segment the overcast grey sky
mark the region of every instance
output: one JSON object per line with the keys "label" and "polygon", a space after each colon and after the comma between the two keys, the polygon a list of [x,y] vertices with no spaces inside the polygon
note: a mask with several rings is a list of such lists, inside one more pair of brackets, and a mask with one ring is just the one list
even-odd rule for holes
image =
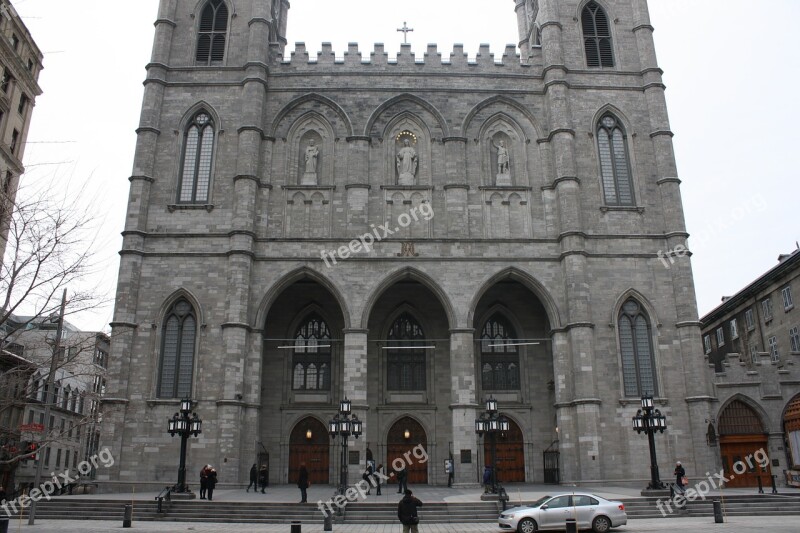
{"label": "overcast grey sky", "polygon": [[[798,202],[800,195],[800,140],[797,134],[800,112],[796,94],[800,75],[800,56],[795,38],[800,2],[795,0],[649,0],[659,62],[663,70],[689,233],[700,315],[718,305],[721,296],[732,294],[776,264],[777,254],[791,251],[800,237]],[[39,81],[45,93],[38,99],[25,156],[29,181],[53,180],[77,187],[86,179],[98,194],[90,208],[101,218],[102,276],[98,281],[113,297],[132,162],[146,65],[149,59],[158,0],[85,0],[79,4],[62,0],[19,0],[14,3],[44,54],[45,69]],[[420,57],[428,43],[438,43],[440,52],[449,53],[454,42],[463,43],[471,57],[485,41],[499,57],[506,43],[518,42],[513,0],[405,0],[401,2],[292,0],[288,24],[289,50],[295,41],[304,41],[312,54],[327,40],[340,56],[351,41],[360,43],[362,52],[369,52],[374,42],[383,42],[391,56],[398,51],[403,36],[395,30],[408,21],[412,48]],[[112,305],[98,312],[72,320],[83,329],[101,329],[112,319]]]}

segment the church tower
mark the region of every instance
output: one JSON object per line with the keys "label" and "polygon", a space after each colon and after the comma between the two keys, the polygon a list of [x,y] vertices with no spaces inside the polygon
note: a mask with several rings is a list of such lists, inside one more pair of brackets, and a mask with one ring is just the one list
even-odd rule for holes
{"label": "church tower", "polygon": [[[420,62],[405,44],[392,62],[381,43],[367,54],[352,43],[339,59],[327,43],[313,59],[302,42],[284,55],[288,2],[261,0],[161,0],[145,90],[121,260],[103,440],[119,460],[105,481],[162,484],[171,478],[171,443],[162,426],[182,397],[194,398],[205,429],[190,451],[190,471],[204,464],[224,465],[227,480],[246,481],[251,463],[268,463],[272,483],[294,482],[301,462],[308,464],[313,484],[336,483],[342,464],[326,426],[346,396],[365,428],[343,465],[354,482],[369,459],[391,467],[406,462],[410,484],[446,484],[442,461],[454,460],[456,484],[476,484],[492,451],[473,429],[486,398],[495,398],[511,427],[497,445],[503,481],[632,482],[647,478],[648,446],[629,428],[643,395],[652,395],[669,422],[668,438],[658,439],[660,458],[680,457],[692,472],[715,467],[702,422],[710,417],[712,396],[701,349],[690,259],[669,255],[687,236],[660,71],[645,0],[513,0],[520,35],[497,57],[484,45],[472,62],[459,44],[446,54],[431,44]],[[542,457],[560,453],[560,462],[542,469]]]}

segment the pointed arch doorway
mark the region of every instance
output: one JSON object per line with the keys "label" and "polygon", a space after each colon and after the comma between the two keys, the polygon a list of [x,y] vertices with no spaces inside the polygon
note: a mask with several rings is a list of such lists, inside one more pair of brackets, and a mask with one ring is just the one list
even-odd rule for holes
{"label": "pointed arch doorway", "polygon": [[428,447],[426,432],[420,423],[410,417],[402,417],[394,423],[387,434],[387,461],[386,465],[387,473],[391,469],[394,461],[398,459],[398,465],[401,461],[407,465],[408,475],[407,481],[409,485],[428,483],[428,464],[420,462],[413,454],[415,447],[420,446],[427,451]]}
{"label": "pointed arch doorway", "polygon": [[290,436],[289,451],[289,473],[288,480],[290,484],[297,483],[300,466],[304,463],[309,473],[309,482],[313,484],[329,484],[329,440],[326,427],[314,417],[306,417],[299,421],[293,429]]}
{"label": "pointed arch doorway", "polygon": [[[503,483],[525,482],[524,438],[521,429],[513,420],[509,418],[509,431],[496,437],[497,463],[497,481]],[[484,451],[485,465],[492,465],[491,440],[487,435],[484,439]]]}
{"label": "pointed arch doorway", "polygon": [[761,476],[763,485],[768,486],[772,477],[769,463],[764,468],[758,464],[752,456],[759,450],[768,451],[768,435],[763,425],[761,418],[754,409],[741,400],[734,400],[725,407],[719,418],[719,434],[720,450],[725,477],[729,479],[725,487],[754,487],[758,485],[758,477]]}

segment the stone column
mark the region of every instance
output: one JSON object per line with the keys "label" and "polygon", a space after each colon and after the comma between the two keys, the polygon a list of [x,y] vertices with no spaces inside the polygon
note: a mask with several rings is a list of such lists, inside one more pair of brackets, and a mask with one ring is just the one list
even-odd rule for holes
{"label": "stone column", "polygon": [[[363,430],[364,434],[358,439],[349,437],[349,452],[359,452],[359,465],[348,465],[348,485],[358,481],[363,470],[366,458],[367,413],[368,409],[367,394],[367,339],[368,329],[344,329],[343,371],[342,390],[343,396],[349,399],[352,404],[352,413],[357,415],[364,423]],[[338,402],[341,398],[335,399],[338,407]],[[338,483],[338,477],[334,482]]]}
{"label": "stone column", "polygon": [[370,136],[350,136],[346,138],[348,144],[347,171],[345,190],[347,207],[346,211],[348,235],[356,235],[365,233],[368,227],[369,219],[369,193],[370,189],[369,180],[369,156]]}
{"label": "stone column", "polygon": [[[475,430],[475,423],[478,405],[476,401],[476,377],[474,357],[474,329],[470,328],[450,329],[450,364],[452,392],[451,396],[452,426],[452,446],[455,471],[454,480],[455,484],[466,485],[475,485],[478,481],[476,477],[476,467],[478,459],[478,442]],[[469,451],[472,458],[472,463],[461,463],[461,451]]]}

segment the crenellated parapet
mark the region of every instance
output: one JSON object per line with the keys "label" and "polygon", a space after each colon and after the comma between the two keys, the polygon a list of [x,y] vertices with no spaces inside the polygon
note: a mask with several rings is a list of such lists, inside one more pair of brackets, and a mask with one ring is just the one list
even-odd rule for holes
{"label": "crenellated parapet", "polygon": [[[731,392],[741,393],[746,390],[749,397],[765,399],[772,398],[790,397],[795,394],[800,384],[800,353],[791,353],[778,361],[772,361],[769,352],[758,352],[755,361],[750,361],[750,356],[736,353],[729,353],[722,365],[723,372],[716,372],[714,382],[718,397],[723,398],[729,396]],[[714,363],[708,365],[713,369]]]}
{"label": "crenellated parapet", "polygon": [[304,71],[317,70],[322,66],[345,70],[356,69],[412,69],[425,72],[441,69],[450,72],[458,72],[473,73],[477,71],[529,73],[531,67],[542,66],[541,48],[535,48],[531,58],[525,62],[521,57],[515,44],[508,44],[499,58],[491,52],[489,44],[481,44],[474,59],[470,59],[462,44],[454,44],[451,52],[445,58],[438,48],[437,44],[430,44],[420,58],[412,51],[410,44],[402,44],[396,58],[390,59],[383,43],[376,43],[370,53],[362,52],[357,43],[349,43],[347,51],[340,54],[334,52],[331,43],[325,42],[317,53],[309,52],[304,42],[297,42],[288,59],[283,59],[280,64],[282,67]]}

